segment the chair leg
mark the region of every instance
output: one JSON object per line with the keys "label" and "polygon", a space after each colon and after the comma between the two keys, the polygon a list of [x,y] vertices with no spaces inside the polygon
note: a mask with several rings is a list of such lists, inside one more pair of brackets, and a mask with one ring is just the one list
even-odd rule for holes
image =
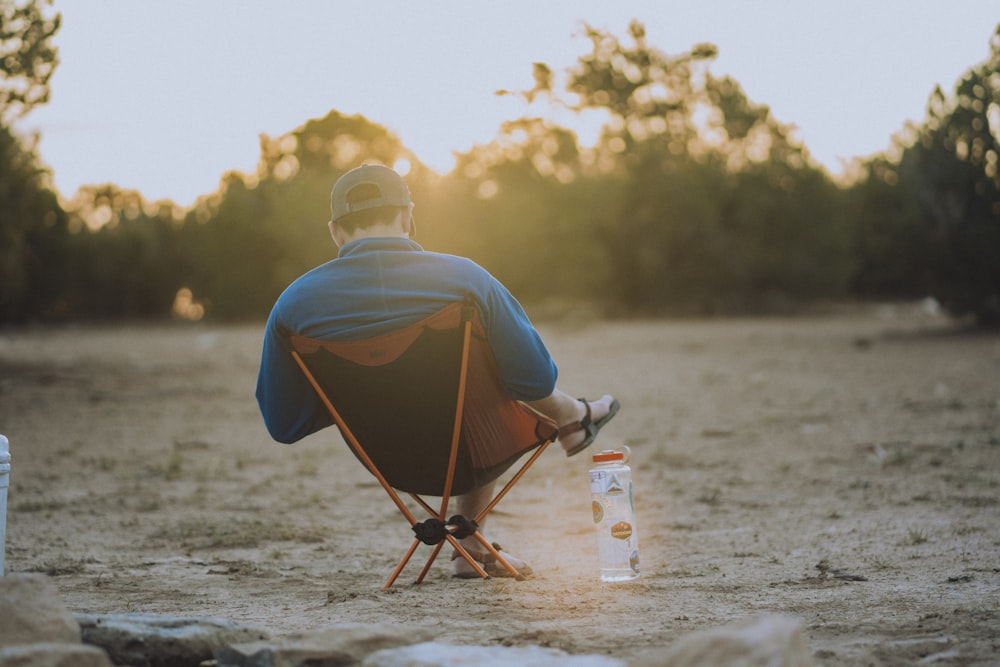
{"label": "chair leg", "polygon": [[484,579],[489,578],[489,575],[478,561],[476,561],[460,543],[457,539],[450,535],[446,537],[460,556],[475,570],[477,574]]}
{"label": "chair leg", "polygon": [[[467,551],[460,543],[457,539],[450,535],[446,535],[446,539],[453,547],[459,555],[466,560],[479,576],[485,579],[489,578],[489,574],[485,570]],[[441,542],[435,546],[423,569],[414,583],[418,584],[422,582],[445,543]]]}
{"label": "chair leg", "polygon": [[486,550],[490,552],[503,567],[518,581],[524,581],[525,577],[518,572],[502,555],[490,542],[477,531],[474,536]]}
{"label": "chair leg", "polygon": [[[489,574],[482,567],[453,536],[447,534],[446,539],[480,576],[485,579],[489,578]],[[415,539],[406,553],[384,585],[382,590],[388,590],[395,582],[421,543],[419,539]],[[429,557],[413,584],[418,584],[422,583],[436,559],[444,545],[443,541],[434,546]],[[498,559],[514,576],[524,580],[481,535],[477,531],[476,536]]]}
{"label": "chair leg", "polygon": [[479,515],[475,517],[475,521],[482,523],[487,515],[492,511],[535,462],[554,441],[548,440],[541,444],[532,454],[529,458],[494,497],[487,506],[480,511]]}
{"label": "chair leg", "polygon": [[384,586],[382,590],[388,590],[396,580],[410,559],[420,543],[420,540],[415,539],[403,558],[397,566]]}
{"label": "chair leg", "polygon": [[[507,483],[480,512],[475,521],[482,522],[553,441],[549,440],[538,447]],[[480,532],[476,530],[474,537],[517,581],[526,580]],[[450,533],[445,538],[482,578],[489,578],[488,574],[482,567]],[[415,539],[406,554],[383,587],[383,590],[388,590],[396,580],[420,543],[420,539]],[[436,545],[414,583],[422,583],[445,543],[442,542]],[[416,521],[412,514],[407,510],[393,490],[386,488],[387,492],[396,502],[397,506],[410,522],[412,526]],[[431,517],[438,518],[439,514],[417,494],[409,493],[411,497],[418,502]]]}
{"label": "chair leg", "polygon": [[423,581],[442,548],[445,542],[441,542],[434,546],[430,555],[423,568],[414,582],[415,584],[419,584]]}

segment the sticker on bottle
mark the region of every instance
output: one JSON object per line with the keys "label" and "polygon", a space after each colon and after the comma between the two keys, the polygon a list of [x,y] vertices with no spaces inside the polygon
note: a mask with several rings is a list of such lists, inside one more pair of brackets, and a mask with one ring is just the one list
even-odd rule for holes
{"label": "sticker on bottle", "polygon": [[622,485],[615,474],[611,474],[608,479],[605,493],[612,495],[624,494],[624,489]]}
{"label": "sticker on bottle", "polygon": [[604,516],[604,510],[602,504],[596,501],[592,501],[592,507],[594,522],[595,524],[599,524],[603,520]]}
{"label": "sticker on bottle", "polygon": [[611,536],[620,540],[628,540],[632,535],[633,530],[631,525],[623,520],[611,526]]}
{"label": "sticker on bottle", "polygon": [[591,471],[590,474],[591,492],[597,494],[601,494],[605,492],[607,481],[607,471]]}

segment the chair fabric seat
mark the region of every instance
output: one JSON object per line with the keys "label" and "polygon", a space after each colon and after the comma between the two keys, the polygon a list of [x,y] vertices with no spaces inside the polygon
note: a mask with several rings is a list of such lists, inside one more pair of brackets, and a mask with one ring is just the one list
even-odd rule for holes
{"label": "chair fabric seat", "polygon": [[[524,454],[557,436],[555,423],[507,395],[499,380],[495,360],[475,308],[457,301],[416,324],[386,335],[359,341],[325,341],[293,334],[290,343],[371,460],[392,487],[403,492],[435,496],[466,493],[496,479]],[[445,489],[457,409],[462,409],[460,437],[451,489]],[[471,322],[466,381],[460,382],[466,319]],[[459,387],[464,385],[463,400],[459,400]]]}

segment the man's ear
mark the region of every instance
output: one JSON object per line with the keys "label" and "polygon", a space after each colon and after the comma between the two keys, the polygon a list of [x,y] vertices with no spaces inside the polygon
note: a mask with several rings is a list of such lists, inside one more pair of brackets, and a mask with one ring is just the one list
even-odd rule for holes
{"label": "man's ear", "polygon": [[328,227],[332,238],[334,242],[338,247],[342,247],[346,241],[346,236],[342,228],[334,221],[330,220],[328,223]]}
{"label": "man's ear", "polygon": [[412,213],[413,208],[412,203],[403,214],[402,212],[403,230],[411,240],[415,237],[415,222]]}

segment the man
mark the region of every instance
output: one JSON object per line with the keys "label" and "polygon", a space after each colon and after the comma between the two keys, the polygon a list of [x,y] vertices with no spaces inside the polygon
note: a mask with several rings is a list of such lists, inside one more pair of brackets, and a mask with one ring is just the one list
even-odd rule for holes
{"label": "man", "polygon": [[[509,395],[554,420],[560,427],[559,442],[569,457],[591,445],[598,432],[619,410],[619,403],[608,394],[593,402],[573,398],[556,388],[557,368],[518,301],[484,269],[468,259],[424,251],[414,240],[413,203],[403,179],[389,167],[365,164],[343,175],[332,188],[329,230],[340,251],[338,257],[301,276],[284,291],[273,308],[266,327],[256,395],[266,425],[273,439],[289,444],[332,424],[333,420],[290,355],[284,342],[290,332],[326,340],[357,340],[388,333],[418,321],[472,293],[497,362],[501,380]],[[493,483],[457,498],[458,514],[474,517],[492,499]],[[465,560],[454,560],[456,577],[476,576]],[[531,573],[525,562],[505,553],[511,564],[522,573]],[[483,560],[474,537],[461,542],[478,559]],[[488,571],[502,576],[507,570],[491,567]]]}

